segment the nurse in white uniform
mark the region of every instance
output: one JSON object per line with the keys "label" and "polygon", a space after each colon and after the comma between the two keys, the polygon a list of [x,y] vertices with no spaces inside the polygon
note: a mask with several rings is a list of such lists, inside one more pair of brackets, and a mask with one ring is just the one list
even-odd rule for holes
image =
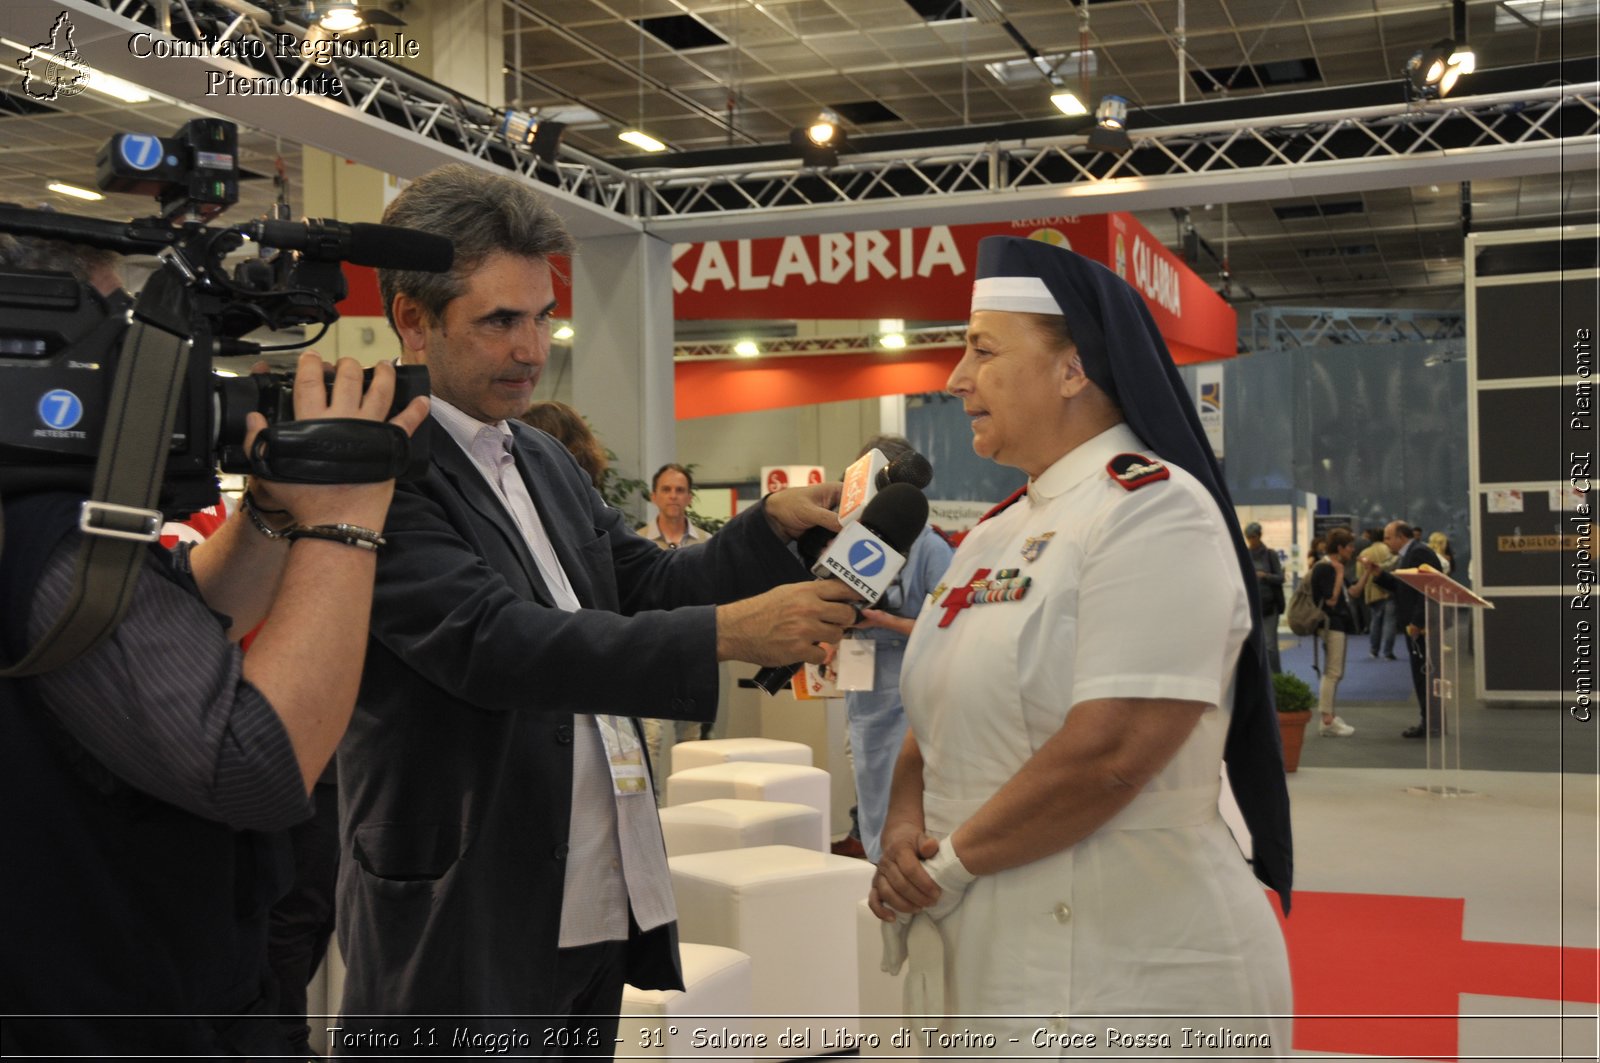
{"label": "nurse in white uniform", "polygon": [[948,385],[970,414],[976,453],[1029,473],[1029,486],[970,532],[918,621],[907,650],[901,684],[912,729],[897,763],[880,864],[869,899],[893,949],[904,947],[910,915],[933,924],[936,936],[909,930],[912,966],[934,964],[935,989],[918,1003],[948,1015],[984,1017],[945,1020],[960,1052],[996,1052],[1167,1049],[1183,1054],[1288,1054],[1292,1003],[1285,945],[1271,904],[1217,810],[1224,753],[1233,787],[1254,838],[1255,872],[1288,903],[1290,868],[1287,798],[1249,561],[1218,471],[1160,337],[1136,292],[1104,267],[1044,243],[997,236],[981,244],[967,348]]}

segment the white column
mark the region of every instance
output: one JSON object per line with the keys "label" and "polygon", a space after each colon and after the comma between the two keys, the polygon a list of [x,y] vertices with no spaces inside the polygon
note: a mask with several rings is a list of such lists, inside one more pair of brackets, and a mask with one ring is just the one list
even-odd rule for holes
{"label": "white column", "polygon": [[905,436],[906,424],[906,395],[889,395],[879,397],[879,433]]}
{"label": "white column", "polygon": [[669,243],[644,234],[586,238],[572,261],[573,302],[572,405],[587,417],[601,439],[618,457],[619,472],[645,481],[663,463],[676,460],[673,348],[673,300]]}

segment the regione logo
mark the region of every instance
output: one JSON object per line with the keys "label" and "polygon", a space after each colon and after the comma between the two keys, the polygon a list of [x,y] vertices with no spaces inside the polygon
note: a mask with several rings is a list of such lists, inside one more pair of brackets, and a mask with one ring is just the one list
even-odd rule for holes
{"label": "regione logo", "polygon": [[18,63],[24,75],[23,88],[26,94],[38,100],[51,101],[80,95],[88,86],[90,70],[73,43],[74,28],[67,13],[63,11],[51,26],[49,40],[33,45]]}
{"label": "regione logo", "polygon": [[852,570],[865,578],[871,578],[883,570],[886,562],[886,554],[883,548],[875,541],[864,539],[852,545],[848,555],[848,561]]}

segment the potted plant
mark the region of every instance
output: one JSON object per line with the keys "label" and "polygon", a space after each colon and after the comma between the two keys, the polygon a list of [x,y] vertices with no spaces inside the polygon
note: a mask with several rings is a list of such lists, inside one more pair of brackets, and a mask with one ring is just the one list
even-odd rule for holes
{"label": "potted plant", "polygon": [[1278,672],[1272,676],[1286,771],[1293,772],[1297,770],[1306,727],[1312,715],[1312,709],[1316,704],[1316,696],[1308,684],[1292,673]]}

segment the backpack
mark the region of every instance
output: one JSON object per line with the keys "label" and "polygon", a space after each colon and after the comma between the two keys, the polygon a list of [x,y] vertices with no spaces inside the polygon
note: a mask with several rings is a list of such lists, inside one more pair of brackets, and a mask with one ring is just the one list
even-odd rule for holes
{"label": "backpack", "polygon": [[1288,603],[1286,621],[1292,633],[1298,636],[1309,636],[1315,634],[1328,623],[1327,616],[1313,597],[1311,589],[1311,580],[1309,574],[1297,586]]}

